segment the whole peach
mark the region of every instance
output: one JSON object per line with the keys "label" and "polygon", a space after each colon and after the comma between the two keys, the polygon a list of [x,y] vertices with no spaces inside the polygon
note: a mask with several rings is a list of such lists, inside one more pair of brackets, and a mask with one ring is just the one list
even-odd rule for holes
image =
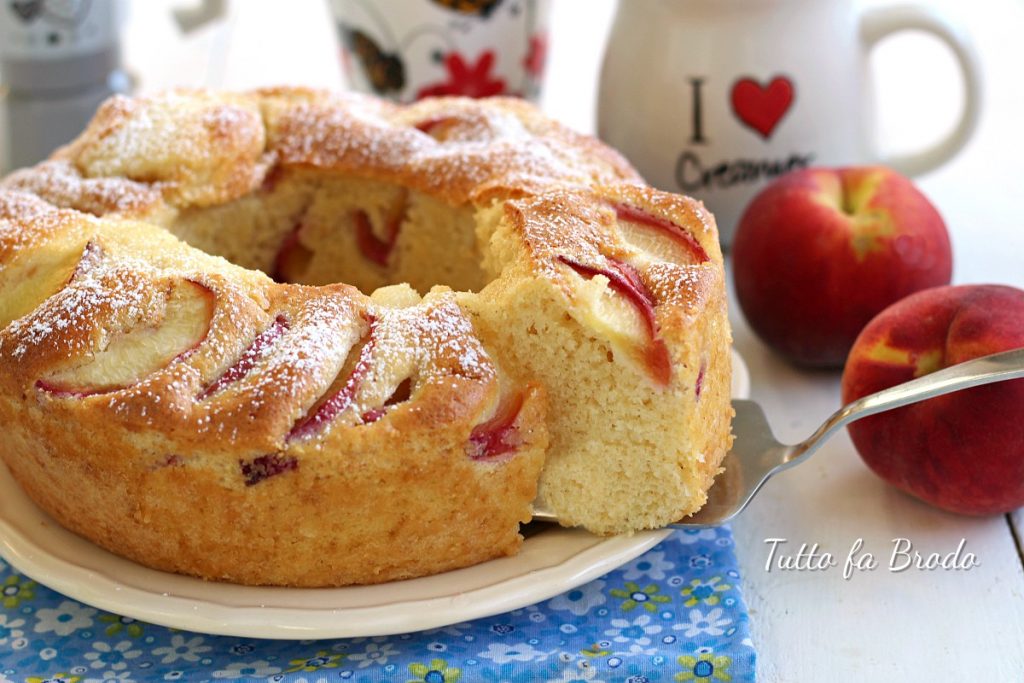
{"label": "whole peach", "polygon": [[840,368],[857,334],[869,320],[890,304],[916,291],[951,282],[952,256],[947,230],[939,213],[910,180],[884,167],[833,169],[807,169],[782,176],[754,198],[739,222],[733,248],[733,262],[738,300],[751,328],[771,347],[799,365]]}
{"label": "whole peach", "polygon": [[[863,419],[850,425],[848,430],[859,453],[871,469],[893,485],[933,505],[953,512],[978,515],[1000,513],[1024,506],[1024,380],[1012,380],[953,393]],[[844,403],[951,365],[996,352],[1024,347],[1024,291],[1012,287],[995,285],[943,286],[919,292],[889,307],[870,322],[857,339],[849,355],[841,383]]]}

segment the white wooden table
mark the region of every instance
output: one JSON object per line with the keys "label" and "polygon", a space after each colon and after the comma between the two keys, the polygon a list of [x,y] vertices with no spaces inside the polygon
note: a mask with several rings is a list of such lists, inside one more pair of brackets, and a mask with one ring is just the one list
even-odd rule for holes
{"label": "white wooden table", "polygon": [[[1024,681],[1024,572],[1018,538],[1024,534],[1024,515],[971,520],[936,511],[886,486],[863,465],[844,432],[832,440],[810,462],[771,481],[734,528],[759,659],[760,681]],[[1024,287],[1024,86],[1019,69],[1024,63],[1024,5],[1018,0],[977,0],[965,22],[978,44],[986,77],[986,98],[980,131],[962,155],[941,170],[919,180],[945,217],[955,242],[955,283],[998,282]],[[334,33],[324,0],[283,3],[235,2],[227,21],[183,39],[171,27],[167,2],[135,3],[129,22],[125,60],[140,76],[143,91],[176,84],[239,88],[284,83],[342,88]],[[936,44],[923,37],[905,37],[883,45],[876,57],[883,142],[902,150],[925,144],[951,125],[959,102],[953,60]],[[614,9],[611,0],[559,1],[553,13],[549,85],[542,104],[548,112],[582,131],[593,131],[596,80],[605,39]],[[839,405],[838,374],[795,371],[771,355],[751,333],[735,306],[732,313],[736,346],[751,367],[754,399],[761,402],[782,440],[800,440]],[[883,568],[842,579],[841,567],[824,572],[765,570],[769,538],[787,538],[787,552],[815,543],[842,561],[857,538],[883,559]],[[955,551],[962,538],[981,563],[970,571],[887,571],[884,565],[894,538],[907,537],[922,553]],[[964,11],[964,4],[949,0],[933,3]],[[922,109],[922,102],[935,101],[934,111]]]}

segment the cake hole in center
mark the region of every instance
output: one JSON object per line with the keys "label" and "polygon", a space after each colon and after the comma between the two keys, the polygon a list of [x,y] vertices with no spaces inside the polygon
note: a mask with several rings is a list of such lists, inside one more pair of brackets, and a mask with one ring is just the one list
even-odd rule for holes
{"label": "cake hole in center", "polygon": [[440,284],[458,291],[478,291],[493,278],[484,270],[472,206],[453,206],[431,196],[393,184],[317,171],[295,169],[276,172],[274,182],[247,196],[219,206],[185,210],[167,227],[191,245],[244,267],[261,270],[278,281],[320,286],[344,281],[368,294],[390,284],[407,283],[421,294]]}

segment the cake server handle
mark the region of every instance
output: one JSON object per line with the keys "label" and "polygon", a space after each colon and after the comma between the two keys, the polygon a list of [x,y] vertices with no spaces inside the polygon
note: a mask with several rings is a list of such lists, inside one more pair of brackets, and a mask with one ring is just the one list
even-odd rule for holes
{"label": "cake server handle", "polygon": [[774,437],[762,407],[753,401],[737,400],[732,401],[736,416],[733,421],[734,445],[722,463],[723,470],[709,491],[706,504],[694,514],[668,526],[672,528],[693,529],[716,526],[730,521],[742,511],[770,477],[809,458],[825,441],[841,428],[859,419],[945,394],[986,384],[1024,377],[1024,349],[1016,349],[970,360],[857,399],[837,410],[808,439],[793,445],[782,444]]}
{"label": "cake server handle", "polygon": [[796,463],[806,458],[837,430],[846,425],[862,418],[956,391],[1017,378],[1024,378],[1024,348],[977,358],[936,371],[915,379],[860,398],[844,406],[830,416],[811,437],[791,447],[785,463]]}

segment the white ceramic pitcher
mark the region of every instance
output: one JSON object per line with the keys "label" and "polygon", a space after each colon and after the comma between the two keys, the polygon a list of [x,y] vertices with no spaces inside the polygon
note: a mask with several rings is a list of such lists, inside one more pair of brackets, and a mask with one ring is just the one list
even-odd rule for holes
{"label": "white ceramic pitcher", "polygon": [[[624,153],[652,185],[701,198],[716,215],[724,244],[729,244],[738,219],[747,203],[769,180],[786,171],[811,165],[887,164],[909,175],[919,174],[945,163],[963,147],[977,125],[980,97],[979,67],[968,37],[952,22],[924,4],[860,10],[853,0],[627,0],[620,3],[605,56],[599,90],[598,135]],[[893,32],[921,29],[938,37],[951,48],[961,68],[966,86],[965,107],[955,130],[928,149],[905,157],[882,158],[877,150],[868,54],[873,46]],[[927,103],[921,103],[921,116],[927,116]]]}

